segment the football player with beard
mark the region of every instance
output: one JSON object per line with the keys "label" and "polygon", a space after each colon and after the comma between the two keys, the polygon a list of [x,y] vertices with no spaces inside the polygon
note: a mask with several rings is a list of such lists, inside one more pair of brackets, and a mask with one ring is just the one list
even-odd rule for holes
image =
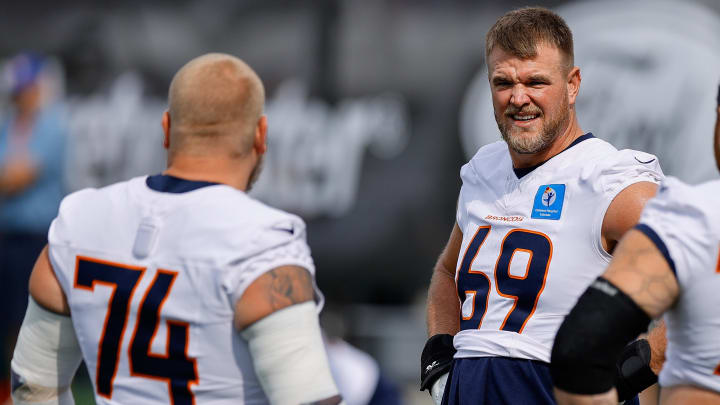
{"label": "football player with beard", "polygon": [[[483,146],[461,170],[462,186],[458,201],[456,223],[434,269],[427,302],[428,339],[421,360],[421,389],[429,389],[436,402],[451,405],[476,404],[555,404],[549,366],[555,332],[580,295],[605,270],[617,241],[635,224],[646,201],[653,196],[663,175],[655,156],[634,150],[620,150],[581,128],[574,109],[581,82],[580,69],[574,65],[572,33],[561,17],[544,8],[525,8],[506,13],[492,27],[486,36],[486,59],[495,117],[503,140]],[[632,375],[623,376],[631,381],[630,397],[639,392]]]}

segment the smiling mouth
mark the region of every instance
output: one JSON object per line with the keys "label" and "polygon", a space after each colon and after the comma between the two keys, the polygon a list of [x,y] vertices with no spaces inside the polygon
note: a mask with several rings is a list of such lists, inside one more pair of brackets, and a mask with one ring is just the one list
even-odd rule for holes
{"label": "smiling mouth", "polygon": [[515,114],[509,116],[516,122],[524,123],[529,122],[539,117],[539,114],[526,115],[521,115]]}

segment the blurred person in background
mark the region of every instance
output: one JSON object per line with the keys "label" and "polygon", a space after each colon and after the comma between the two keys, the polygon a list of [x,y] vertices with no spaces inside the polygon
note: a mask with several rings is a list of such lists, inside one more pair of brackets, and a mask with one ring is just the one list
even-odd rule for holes
{"label": "blurred person in background", "polygon": [[[720,179],[692,186],[669,176],[661,185],[657,194],[644,209],[638,225],[623,238],[608,268],[581,296],[562,324],[556,336],[552,354],[551,368],[557,401],[561,405],[615,405],[617,401],[613,358],[617,357],[625,344],[646,329],[651,320],[664,314],[668,338],[667,351],[661,356],[664,363],[658,379],[661,387],[660,400],[661,405],[682,404],[720,404],[720,294],[720,215],[717,208],[720,203]],[[720,155],[717,150],[720,127],[720,88],[717,103],[718,114],[715,130],[716,163],[720,168]]]}
{"label": "blurred person in background", "polygon": [[345,319],[339,311],[334,310],[332,303],[326,303],[321,319],[321,323],[331,372],[345,403],[349,405],[403,405],[402,394],[397,384],[388,377],[374,357],[344,340],[346,334]]}
{"label": "blurred person in background", "polygon": [[337,337],[326,336],[325,343],[331,371],[346,405],[402,405],[402,395],[398,386],[387,377],[381,370],[376,360],[366,353]]}
{"label": "blurred person in background", "polygon": [[[427,303],[428,340],[421,356],[421,389],[428,389],[437,404],[555,404],[549,364],[554,334],[578,297],[605,268],[618,241],[638,220],[643,205],[654,193],[663,174],[655,156],[634,150],[620,150],[580,128],[574,107],[581,83],[580,69],[575,65],[572,32],[560,16],[544,8],[525,8],[506,13],[493,26],[486,36],[486,59],[495,116],[503,140],[482,147],[461,170],[462,186],[458,202],[456,224],[433,272]],[[629,385],[625,399],[631,399],[644,387],[637,388],[635,374],[618,374],[619,384]]]}
{"label": "blurred person in background", "polygon": [[27,305],[28,293],[28,279],[34,262],[46,242],[48,228],[57,211],[58,205],[63,195],[63,166],[66,125],[59,105],[48,103],[44,93],[43,70],[46,65],[46,58],[34,53],[22,53],[9,60],[1,72],[10,97],[9,109],[0,124],[0,309],[0,364],[2,364],[0,400],[8,395],[8,357]]}

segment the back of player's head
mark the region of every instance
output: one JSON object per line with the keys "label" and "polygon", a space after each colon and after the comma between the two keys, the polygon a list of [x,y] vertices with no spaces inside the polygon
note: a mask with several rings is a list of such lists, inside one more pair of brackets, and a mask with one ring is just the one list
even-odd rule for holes
{"label": "back of player's head", "polygon": [[556,47],[565,55],[568,69],[574,65],[573,39],[571,30],[561,17],[548,9],[540,7],[528,7],[511,11],[499,18],[486,35],[486,60],[493,49],[497,47],[513,55],[523,59],[534,58],[537,54],[537,47],[541,44],[550,45]]}
{"label": "back of player's head", "polygon": [[236,155],[243,155],[252,148],[255,128],[263,113],[264,95],[263,85],[255,72],[241,60],[233,56],[219,53],[210,53],[196,58],[184,65],[174,76],[170,86],[168,99],[171,124],[171,150],[194,153],[211,152],[214,147],[220,144],[232,148],[231,152]]}

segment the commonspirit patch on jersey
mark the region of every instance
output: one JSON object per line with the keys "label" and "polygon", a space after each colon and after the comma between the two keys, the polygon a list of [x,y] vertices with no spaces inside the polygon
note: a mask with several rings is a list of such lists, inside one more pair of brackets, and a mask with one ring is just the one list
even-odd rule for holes
{"label": "commonspirit patch on jersey", "polygon": [[532,218],[554,220],[560,219],[564,202],[565,184],[548,184],[539,187],[535,197],[531,217]]}

